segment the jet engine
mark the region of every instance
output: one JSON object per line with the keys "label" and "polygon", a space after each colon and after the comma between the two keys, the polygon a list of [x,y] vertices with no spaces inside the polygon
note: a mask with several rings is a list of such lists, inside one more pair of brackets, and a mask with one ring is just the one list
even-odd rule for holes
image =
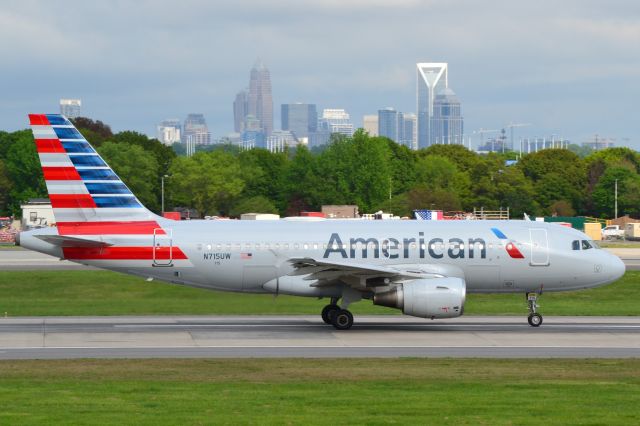
{"label": "jet engine", "polygon": [[466,296],[466,285],[463,279],[452,277],[421,279],[401,284],[389,291],[374,294],[373,303],[377,305],[401,309],[404,314],[424,318],[452,318],[462,315]]}

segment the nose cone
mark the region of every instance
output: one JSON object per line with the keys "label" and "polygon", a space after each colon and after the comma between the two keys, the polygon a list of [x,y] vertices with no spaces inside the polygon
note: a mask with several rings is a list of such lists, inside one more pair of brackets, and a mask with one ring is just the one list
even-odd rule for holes
{"label": "nose cone", "polygon": [[626,271],[626,267],[623,261],[618,257],[614,255],[611,255],[611,260],[608,266],[609,274],[611,277],[611,282],[615,281],[622,277]]}

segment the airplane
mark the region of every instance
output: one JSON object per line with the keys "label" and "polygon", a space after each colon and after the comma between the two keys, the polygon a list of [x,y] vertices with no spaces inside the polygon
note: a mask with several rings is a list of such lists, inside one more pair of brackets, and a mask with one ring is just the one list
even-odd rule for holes
{"label": "airplane", "polygon": [[57,114],[29,114],[30,122],[57,226],[20,232],[16,243],[26,248],[78,263],[161,281],[206,289],[250,293],[281,294],[330,299],[320,314],[323,321],[339,330],[351,329],[354,319],[348,308],[353,303],[366,298],[377,305],[400,309],[406,315],[430,319],[451,318],[463,315],[466,293],[522,293],[526,296],[529,325],[539,327],[543,321],[537,302],[544,290],[552,292],[591,288],[614,282],[624,274],[625,266],[619,258],[603,250],[584,233],[555,224],[533,221],[494,221],[488,220],[430,221],[305,220],[292,218],[275,221],[176,221],[156,215],[144,206],[65,116]]}

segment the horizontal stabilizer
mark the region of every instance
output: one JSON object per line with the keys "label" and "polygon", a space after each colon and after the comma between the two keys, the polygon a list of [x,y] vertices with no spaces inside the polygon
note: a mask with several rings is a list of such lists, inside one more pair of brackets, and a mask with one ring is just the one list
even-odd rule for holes
{"label": "horizontal stabilizer", "polygon": [[74,237],[55,235],[36,235],[36,237],[46,242],[57,246],[64,247],[108,247],[113,245],[106,242]]}

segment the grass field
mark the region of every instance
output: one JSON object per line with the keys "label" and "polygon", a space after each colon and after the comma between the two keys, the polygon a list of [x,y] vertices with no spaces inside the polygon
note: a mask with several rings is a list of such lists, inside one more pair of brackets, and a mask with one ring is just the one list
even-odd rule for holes
{"label": "grass field", "polygon": [[[190,314],[318,314],[326,300],[286,296],[256,295],[216,292],[172,285],[159,282],[148,282],[143,279],[106,271],[40,271],[36,272],[10,271],[0,271],[0,317],[6,312],[8,316],[101,315]],[[547,315],[640,315],[640,271],[630,271],[616,283],[604,287],[576,292],[556,293],[545,293],[539,301],[542,307],[541,312]],[[503,295],[470,295],[466,298],[465,315],[494,314],[507,314],[526,315],[526,306],[523,294]],[[397,310],[374,306],[367,300],[352,305],[351,310],[357,314],[397,314]]]}
{"label": "grass field", "polygon": [[631,425],[640,423],[640,360],[528,360],[342,359],[338,360],[263,359],[259,360],[116,360],[0,361],[0,424],[131,424],[142,425],[173,424],[438,424],[501,425],[524,424],[618,424]]}

